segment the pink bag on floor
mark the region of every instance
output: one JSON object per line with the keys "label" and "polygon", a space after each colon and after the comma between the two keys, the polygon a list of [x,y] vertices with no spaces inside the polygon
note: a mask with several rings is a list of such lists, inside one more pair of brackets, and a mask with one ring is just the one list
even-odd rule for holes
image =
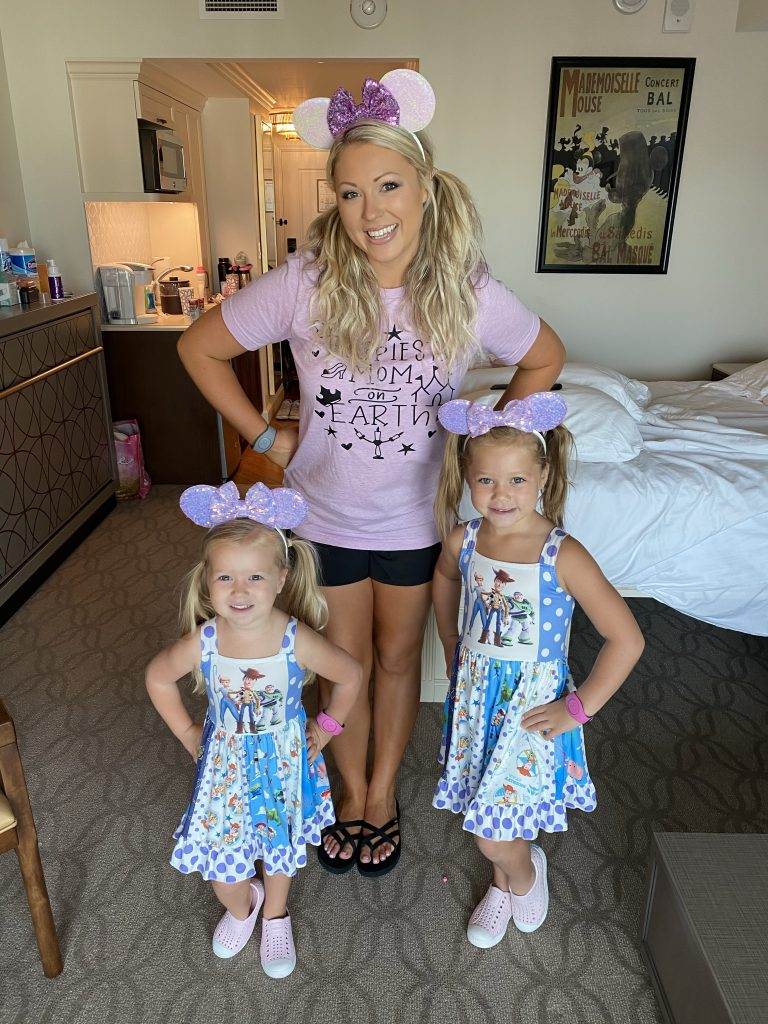
{"label": "pink bag on floor", "polygon": [[141,441],[138,424],[135,419],[113,422],[113,433],[119,480],[116,494],[117,500],[126,500],[136,498],[145,498],[150,491],[151,481],[145,469]]}

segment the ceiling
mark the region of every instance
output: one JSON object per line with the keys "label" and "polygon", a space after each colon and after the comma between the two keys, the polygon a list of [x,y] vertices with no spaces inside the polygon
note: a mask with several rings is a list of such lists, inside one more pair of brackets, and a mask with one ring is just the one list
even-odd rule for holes
{"label": "ceiling", "polygon": [[[246,59],[234,61],[220,61],[216,63],[229,65],[276,98],[272,110],[291,110],[305,99],[317,96],[331,96],[337,88],[344,87],[358,99],[363,81],[367,77],[379,78],[388,71],[401,67],[417,68],[418,62],[411,58],[396,58],[388,59],[373,58],[369,59],[329,59],[325,60],[305,59]],[[247,95],[246,87],[238,87],[213,68],[208,61],[192,59],[153,59],[150,63],[209,98],[231,98]]]}

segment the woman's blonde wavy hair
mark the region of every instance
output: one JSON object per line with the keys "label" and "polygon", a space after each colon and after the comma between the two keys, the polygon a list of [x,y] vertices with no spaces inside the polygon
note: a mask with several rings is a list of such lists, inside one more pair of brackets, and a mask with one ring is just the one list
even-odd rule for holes
{"label": "woman's blonde wavy hair", "polygon": [[[427,192],[418,250],[407,270],[404,283],[405,308],[417,335],[428,340],[435,358],[450,368],[475,353],[479,347],[474,331],[477,308],[475,288],[488,275],[481,251],[481,225],[474,203],[466,186],[453,175],[435,168],[430,140],[420,134],[423,156],[413,135],[401,128],[366,119],[355,124],[331,148],[325,173],[332,182],[338,158],[347,146],[368,142],[400,153],[415,168],[420,184]],[[312,314],[327,350],[354,368],[369,366],[381,341],[382,311],[378,281],[365,254],[350,240],[335,206],[315,219],[309,229],[305,249],[313,254],[319,273],[312,304]]]}
{"label": "woman's blonde wavy hair", "polygon": [[476,438],[448,433],[434,507],[435,517],[441,539],[445,538],[457,524],[463,489],[473,452],[479,445],[494,445],[501,446],[524,445],[531,451],[541,469],[547,468],[548,472],[541,498],[541,507],[544,516],[558,527],[562,527],[569,483],[568,466],[573,440],[571,432],[561,424],[545,434],[547,449],[545,453],[536,435],[509,427],[494,427],[488,433]]}
{"label": "woman's blonde wavy hair", "polygon": [[[322,630],[326,626],[328,615],[327,604],[319,589],[317,552],[312,544],[298,538],[288,539],[288,558],[282,541],[276,530],[247,519],[236,519],[211,528],[203,539],[200,559],[183,580],[180,614],[181,635],[187,635],[215,615],[208,587],[209,558],[213,545],[225,541],[248,544],[269,546],[274,550],[275,564],[279,570],[287,569],[286,581],[275,605],[315,630]],[[193,692],[205,692],[205,683],[198,663],[193,672]],[[307,672],[304,682],[305,686],[314,679],[314,673]]]}

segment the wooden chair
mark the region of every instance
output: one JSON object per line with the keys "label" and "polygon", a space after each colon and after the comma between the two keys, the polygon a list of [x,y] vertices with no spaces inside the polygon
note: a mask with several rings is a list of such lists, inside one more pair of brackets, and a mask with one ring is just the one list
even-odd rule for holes
{"label": "wooden chair", "polygon": [[62,972],[62,960],[40,858],[37,837],[13,723],[4,705],[0,699],[0,854],[14,848],[18,858],[44,972],[51,979]]}

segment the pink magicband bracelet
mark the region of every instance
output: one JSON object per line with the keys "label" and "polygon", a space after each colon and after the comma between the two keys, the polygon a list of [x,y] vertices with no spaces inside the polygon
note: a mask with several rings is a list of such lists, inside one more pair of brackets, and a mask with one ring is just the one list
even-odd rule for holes
{"label": "pink magicband bracelet", "polygon": [[330,735],[335,736],[339,735],[343,730],[344,726],[324,711],[320,711],[316,717],[316,721],[321,728]]}
{"label": "pink magicband bracelet", "polygon": [[576,692],[570,692],[565,699],[565,703],[566,709],[572,718],[581,724],[585,724],[591,720],[591,716],[588,716],[585,711],[581,700]]}

